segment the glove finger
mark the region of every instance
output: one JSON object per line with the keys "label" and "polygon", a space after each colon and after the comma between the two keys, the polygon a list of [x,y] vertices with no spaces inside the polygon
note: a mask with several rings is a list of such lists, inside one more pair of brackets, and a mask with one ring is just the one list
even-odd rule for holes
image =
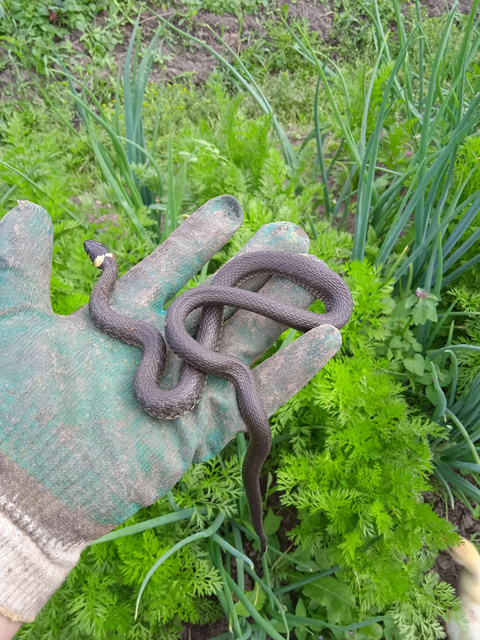
{"label": "glove finger", "polygon": [[[131,313],[146,320],[150,311],[161,312],[165,301],[171,298],[195,275],[201,270],[202,266],[222,248],[243,222],[243,211],[239,202],[232,196],[222,195],[207,202],[187,218],[154,252],[132,268],[117,282],[112,302],[123,313]],[[147,317],[142,313],[141,309],[146,309]]]}
{"label": "glove finger", "polygon": [[10,307],[24,310],[28,309],[39,310],[52,313],[50,298],[50,282],[52,259],[53,233],[53,226],[49,215],[42,207],[27,201],[18,201],[18,205],[4,216],[0,222],[0,282],[2,290],[0,297],[0,307]]}
{"label": "glove finger", "polygon": [[306,385],[338,351],[342,343],[341,333],[336,328],[330,325],[322,325],[309,331],[286,347],[282,349],[256,367],[253,372],[266,414],[270,416]]}
{"label": "glove finger", "polygon": [[[306,233],[298,226],[292,223],[283,221],[264,225],[257,232],[244,246],[236,255],[241,255],[254,252],[263,251],[274,251],[292,253],[307,253],[309,248],[309,239]],[[249,279],[240,287],[254,291],[258,291],[270,278],[270,275],[259,274],[259,275]]]}

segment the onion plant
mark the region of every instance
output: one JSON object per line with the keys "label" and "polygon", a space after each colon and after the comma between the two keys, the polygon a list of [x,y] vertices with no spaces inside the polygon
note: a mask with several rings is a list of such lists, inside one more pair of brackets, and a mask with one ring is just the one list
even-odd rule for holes
{"label": "onion plant", "polygon": [[[394,0],[400,52],[393,58],[389,44],[390,35],[384,32],[376,1],[374,12],[369,12],[375,31],[377,46],[377,56],[368,86],[364,93],[363,115],[360,132],[351,131],[348,90],[340,70],[329,61],[334,68],[336,79],[345,93],[347,112],[342,114],[336,102],[334,89],[306,33],[297,24],[295,29],[288,27],[293,35],[299,52],[314,65],[320,75],[315,98],[314,130],[318,157],[323,165],[322,135],[326,132],[318,117],[318,104],[320,80],[342,135],[342,142],[353,167],[331,217],[334,221],[342,204],[346,205],[346,195],[351,196],[352,186],[357,182],[353,259],[362,259],[365,254],[367,231],[370,225],[381,240],[377,264],[385,269],[401,236],[411,228],[415,232],[413,242],[391,274],[396,281],[412,270],[410,281],[413,286],[433,287],[438,278],[440,288],[480,260],[478,255],[463,266],[461,260],[465,253],[479,237],[477,233],[465,240],[464,235],[480,210],[480,190],[466,198],[467,179],[460,184],[456,183],[453,172],[456,152],[464,140],[475,133],[480,117],[480,98],[476,87],[470,86],[466,79],[466,71],[475,58],[480,42],[476,14],[479,2],[475,0],[459,50],[447,58],[447,53],[451,45],[452,27],[456,13],[456,2],[449,15],[436,50],[429,59],[425,53],[425,35],[417,0],[417,23],[408,36],[398,0]],[[388,116],[396,112],[401,118],[409,121],[413,135],[418,138],[418,147],[407,170],[392,179],[382,195],[377,194],[375,182],[380,170],[378,154],[381,136]],[[368,140],[366,134],[373,86],[381,68],[390,68],[377,116],[374,130]],[[412,68],[413,46],[418,46],[418,69]],[[326,175],[322,177],[325,186]]]}
{"label": "onion plant", "polygon": [[[146,88],[154,57],[154,47],[164,29],[163,25],[158,29],[140,62],[136,43],[140,15],[134,26],[126,56],[123,74],[118,77],[115,93],[115,111],[112,123],[104,107],[87,86],[69,73],[63,64],[59,63],[68,82],[72,96],[87,131],[88,137],[104,179],[111,189],[117,202],[127,217],[136,233],[144,240],[148,237],[147,226],[151,226],[149,219],[145,220],[146,211],[154,224],[154,241],[163,241],[176,228],[185,186],[186,168],[185,163],[176,178],[173,171],[171,135],[168,150],[167,191],[166,203],[162,202],[164,193],[164,182],[155,151],[158,135],[161,111],[159,102],[154,129],[153,138],[147,148],[143,118],[143,109]],[[154,178],[147,187],[137,175],[138,167],[152,170]],[[76,90],[75,83],[81,87],[81,94]],[[123,95],[123,114],[120,106]],[[104,143],[105,138],[109,141],[109,145]]]}
{"label": "onion plant", "polygon": [[219,61],[222,65],[231,75],[252,97],[257,103],[263,112],[271,117],[271,122],[280,142],[287,165],[293,170],[297,170],[299,165],[297,156],[285,131],[279,121],[270,103],[262,90],[252,75],[248,70],[239,57],[227,43],[215,32],[207,25],[215,36],[230,55],[240,69],[240,71],[223,56],[214,49],[201,40],[190,34],[171,24],[160,15],[151,10],[163,25],[168,27],[180,35],[200,45]]}
{"label": "onion plant", "polygon": [[[431,362],[434,384],[439,398],[432,419],[445,426],[447,430],[445,438],[438,437],[431,445],[435,466],[435,475],[449,500],[453,509],[454,503],[454,493],[472,511],[470,500],[480,505],[480,373],[475,377],[465,392],[461,396],[456,395],[458,376],[458,361],[455,353],[458,349],[479,351],[480,347],[465,345],[452,345],[434,352],[429,356],[440,358],[444,367],[444,362],[449,356],[451,363],[451,382],[446,392],[440,386],[435,365]],[[473,483],[462,474],[469,474]]]}
{"label": "onion plant", "polygon": [[[344,76],[333,60],[320,58],[306,32],[298,24],[288,25],[286,9],[283,22],[295,40],[294,48],[316,69],[318,76],[313,115],[314,127],[302,145],[314,139],[318,150],[313,173],[319,172],[323,185],[325,212],[334,224],[344,209],[340,223],[346,219],[349,207],[356,200],[353,259],[361,260],[365,255],[368,228],[372,228],[381,243],[376,263],[397,281],[409,273],[412,287],[440,289],[479,260],[480,255],[462,265],[462,257],[480,236],[479,232],[465,240],[465,234],[480,209],[480,191],[466,198],[467,179],[458,185],[454,177],[455,155],[460,145],[475,132],[480,116],[480,97],[465,73],[474,62],[480,43],[477,14],[479,0],[474,1],[459,50],[448,56],[452,43],[452,31],[458,2],[453,5],[435,51],[427,40],[421,15],[419,0],[415,2],[417,22],[408,35],[399,0],[393,2],[397,23],[398,53],[394,54],[391,47],[392,33],[385,32],[376,0],[372,9],[364,7],[372,22],[376,39],[377,55],[368,84],[364,91],[363,115],[360,130],[353,130],[350,123],[350,97]],[[215,33],[235,64],[203,42],[174,26],[168,27],[201,45],[214,56],[241,87],[248,91],[263,111],[271,116],[273,128],[279,138],[287,164],[294,170],[299,166],[298,158],[268,100],[251,74],[233,50]],[[380,195],[375,184],[380,172],[389,173],[380,163],[379,151],[386,124],[394,113],[411,124],[413,138],[418,138],[418,146],[407,169],[402,172],[390,171],[391,178],[386,189]],[[326,162],[323,147],[328,128],[320,121],[318,104],[322,92],[330,106],[341,134],[338,150],[330,161]],[[344,158],[351,168],[335,206],[327,182],[337,161]],[[372,135],[367,135],[374,86],[384,68],[389,70]],[[392,258],[401,237],[411,229],[414,235],[413,241],[397,260]],[[338,85],[344,95],[346,111],[342,112],[338,104]]]}

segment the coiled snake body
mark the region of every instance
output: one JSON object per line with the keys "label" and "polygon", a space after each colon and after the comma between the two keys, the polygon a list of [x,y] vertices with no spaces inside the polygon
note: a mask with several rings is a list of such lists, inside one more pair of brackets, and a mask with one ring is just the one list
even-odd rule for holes
{"label": "coiled snake body", "polygon": [[[188,290],[174,300],[167,313],[165,328],[166,339],[174,352],[186,362],[177,388],[170,390],[161,389],[158,384],[166,363],[166,345],[159,331],[149,324],[120,315],[108,305],[116,281],[118,269],[114,256],[100,243],[89,240],[84,243],[85,250],[95,266],[103,272],[91,295],[89,309],[92,320],[102,331],[129,344],[135,345],[143,350],[143,357],[135,375],[134,390],[138,401],[143,410],[155,417],[173,419],[194,408],[201,398],[208,373],[230,380],[235,386],[238,405],[249,435],[249,443],[243,466],[243,479],[253,525],[261,544],[261,554],[265,553],[267,545],[263,524],[260,472],[271,447],[271,433],[269,424],[249,366],[238,359],[218,352],[225,305],[245,309],[265,316],[301,331],[306,331],[323,324],[329,324],[341,329],[348,321],[352,312],[352,299],[349,289],[342,279],[322,262],[306,255],[277,252],[261,252],[246,254],[233,259],[221,268],[211,281],[211,285]],[[306,289],[325,304],[325,313],[317,314],[235,287],[258,273],[282,276]],[[203,306],[199,329],[195,340],[190,336],[185,326],[186,319],[193,310]]]}

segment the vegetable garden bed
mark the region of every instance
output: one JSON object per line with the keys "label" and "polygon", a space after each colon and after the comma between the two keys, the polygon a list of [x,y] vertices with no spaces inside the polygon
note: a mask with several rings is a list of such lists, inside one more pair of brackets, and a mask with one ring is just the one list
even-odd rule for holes
{"label": "vegetable garden bed", "polygon": [[[227,5],[211,0],[206,11],[189,1],[181,18],[170,3],[73,2],[45,12],[45,3],[4,0],[5,19],[0,60],[0,216],[24,199],[43,205],[53,218],[55,236],[51,302],[56,313],[68,314],[87,303],[95,274],[83,255],[82,241],[93,236],[114,250],[123,273],[146,256],[190,213],[216,194],[231,193],[244,205],[245,221],[241,230],[188,286],[195,286],[230,258],[263,224],[286,219],[308,231],[311,251],[344,277],[353,291],[355,307],[340,353],[273,418],[274,446],[265,470],[266,508],[270,550],[261,582],[245,568],[256,547],[239,477],[245,443],[240,437],[213,460],[191,468],[169,495],[132,518],[126,526],[161,517],[165,525],[93,546],[34,623],[21,628],[18,639],[177,638],[243,637],[288,637],[303,640],[310,637],[400,640],[434,640],[444,637],[443,617],[460,606],[453,591],[458,568],[443,551],[457,540],[455,531],[478,542],[480,403],[480,264],[479,75],[476,61],[480,42],[477,1],[461,4],[459,13],[442,13],[443,2],[405,3],[383,1],[315,3],[229,2],[238,15],[217,15]],[[134,620],[136,598],[147,571],[169,548],[209,527],[221,513],[225,520],[216,533],[237,551],[234,557],[212,536],[180,547],[153,575]],[[289,330],[269,353],[297,337]],[[188,515],[175,521],[168,517],[177,510]]]}

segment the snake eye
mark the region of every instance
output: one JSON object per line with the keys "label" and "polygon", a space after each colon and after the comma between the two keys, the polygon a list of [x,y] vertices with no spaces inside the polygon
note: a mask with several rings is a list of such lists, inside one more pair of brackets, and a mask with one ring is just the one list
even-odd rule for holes
{"label": "snake eye", "polygon": [[95,260],[100,256],[103,256],[109,253],[109,250],[105,246],[98,242],[93,240],[87,240],[83,243],[84,249],[91,261],[95,264]]}

